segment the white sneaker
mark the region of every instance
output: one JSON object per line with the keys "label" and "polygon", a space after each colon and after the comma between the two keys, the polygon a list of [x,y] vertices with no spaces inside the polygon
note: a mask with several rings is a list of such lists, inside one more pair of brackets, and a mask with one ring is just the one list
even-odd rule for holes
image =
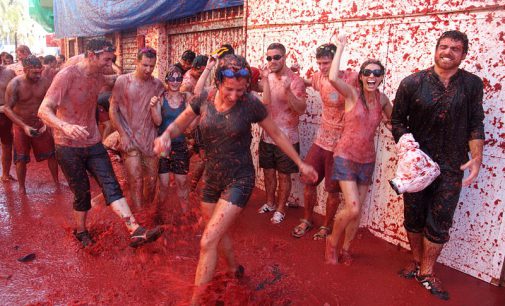
{"label": "white sneaker", "polygon": [[271,212],[275,210],[275,207],[270,206],[268,203],[265,203],[265,204],[261,206],[258,210],[258,213],[262,214],[264,213]]}
{"label": "white sneaker", "polygon": [[275,211],[275,212],[270,220],[273,224],[277,224],[281,223],[284,219],[285,215],[283,212]]}

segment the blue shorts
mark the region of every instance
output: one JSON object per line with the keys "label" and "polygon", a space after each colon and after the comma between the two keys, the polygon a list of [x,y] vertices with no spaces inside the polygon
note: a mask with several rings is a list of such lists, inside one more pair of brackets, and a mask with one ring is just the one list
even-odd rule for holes
{"label": "blue shorts", "polygon": [[208,203],[217,203],[220,198],[229,202],[241,208],[244,208],[248,201],[253,191],[255,184],[255,177],[253,176],[238,178],[227,178],[220,173],[216,173],[214,175],[207,173],[213,171],[205,171],[204,181],[205,185],[202,191],[202,201]]}
{"label": "blue shorts", "polygon": [[332,179],[340,181],[356,181],[360,185],[370,185],[372,182],[372,178],[375,166],[375,162],[367,163],[363,164],[359,163],[339,157],[335,157],[334,160],[333,170],[333,174]]}

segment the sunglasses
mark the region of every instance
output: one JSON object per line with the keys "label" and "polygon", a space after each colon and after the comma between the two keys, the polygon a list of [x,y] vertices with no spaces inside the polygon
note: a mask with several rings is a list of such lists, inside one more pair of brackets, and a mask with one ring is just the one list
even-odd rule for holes
{"label": "sunglasses", "polygon": [[380,69],[371,70],[369,69],[364,69],[362,72],[363,75],[368,77],[369,76],[372,74],[376,77],[379,77],[384,75],[384,70]]}
{"label": "sunglasses", "polygon": [[95,54],[99,54],[105,52],[114,52],[117,50],[113,47],[111,46],[107,46],[102,49],[103,50],[91,51]]}
{"label": "sunglasses", "polygon": [[149,53],[155,55],[156,55],[156,50],[155,50],[151,48],[143,48],[139,50],[139,53],[143,54],[147,54]]}
{"label": "sunglasses", "polygon": [[282,55],[276,54],[278,55],[271,56],[267,56],[266,59],[268,62],[272,61],[272,59],[277,61],[281,59],[284,56]]}
{"label": "sunglasses", "polygon": [[246,77],[249,76],[249,71],[245,68],[243,68],[237,71],[236,72],[230,69],[228,69],[221,71],[221,74],[223,77],[230,78]]}
{"label": "sunglasses", "polygon": [[178,77],[173,77],[169,76],[165,78],[165,81],[170,82],[181,82],[183,81],[183,77],[182,76]]}

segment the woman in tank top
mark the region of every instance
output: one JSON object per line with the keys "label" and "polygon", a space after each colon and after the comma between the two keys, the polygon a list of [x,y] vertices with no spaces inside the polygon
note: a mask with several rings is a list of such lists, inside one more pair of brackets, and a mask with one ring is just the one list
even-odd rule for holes
{"label": "woman in tank top", "polygon": [[[331,72],[339,69],[341,57],[336,55],[332,64],[330,74],[330,81],[333,85],[345,99],[344,125],[341,137],[334,150],[333,180],[338,180],[344,197],[344,207],[336,214],[332,233],[327,239],[325,257],[327,263],[335,264],[339,261],[349,265],[352,259],[349,252],[350,243],[354,237],[358,228],[361,208],[367,193],[368,187],[372,182],[376,154],[374,146],[374,140],[375,134],[384,113],[389,120],[391,116],[392,106],[389,100],[378,88],[383,80],[384,72],[384,66],[377,60],[367,60],[361,65],[358,76],[358,87],[351,86],[338,77],[337,73]],[[338,52],[342,52],[347,40],[344,35],[339,35],[337,42]],[[336,246],[345,231],[345,237],[339,259],[337,256]]]}
{"label": "woman in tank top", "polygon": [[[170,173],[174,173],[177,193],[181,209],[183,213],[188,212],[189,208],[188,200],[189,194],[189,186],[187,178],[189,170],[190,155],[184,134],[182,134],[172,140],[171,150],[168,152],[164,152],[160,158],[158,174],[159,174],[159,199],[160,203],[164,203],[168,194],[170,177]],[[190,94],[179,92],[183,78],[182,72],[178,66],[170,65],[165,80],[166,88],[165,92],[159,97],[152,97],[151,102],[151,109],[153,120],[159,126],[158,133],[160,136],[173,121],[185,110]]]}

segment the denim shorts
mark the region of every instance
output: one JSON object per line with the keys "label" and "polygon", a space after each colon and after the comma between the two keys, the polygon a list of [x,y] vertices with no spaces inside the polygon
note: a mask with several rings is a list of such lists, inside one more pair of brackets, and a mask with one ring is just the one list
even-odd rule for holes
{"label": "denim shorts", "polygon": [[356,181],[360,185],[370,185],[372,182],[372,178],[375,166],[375,162],[367,163],[364,164],[355,162],[347,159],[342,158],[338,156],[334,158],[333,173],[333,179],[340,181]]}

